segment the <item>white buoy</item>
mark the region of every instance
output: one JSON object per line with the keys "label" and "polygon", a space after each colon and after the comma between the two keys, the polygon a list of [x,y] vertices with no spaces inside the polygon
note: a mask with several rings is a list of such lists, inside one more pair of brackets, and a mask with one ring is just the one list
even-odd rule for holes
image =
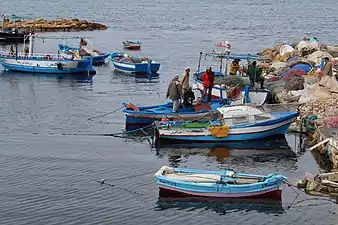
{"label": "white buoy", "polygon": [[104,184],[105,180],[104,179],[100,179],[100,181],[98,181],[102,184]]}

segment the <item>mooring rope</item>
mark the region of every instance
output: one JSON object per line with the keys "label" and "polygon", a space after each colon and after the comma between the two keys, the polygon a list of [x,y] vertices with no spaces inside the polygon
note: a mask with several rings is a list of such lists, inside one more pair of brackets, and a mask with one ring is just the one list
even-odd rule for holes
{"label": "mooring rope", "polygon": [[287,180],[284,181],[284,182],[287,186],[291,187],[291,188],[297,195],[290,205],[286,208],[289,209],[293,206],[293,205],[310,200],[323,200],[333,203],[337,204],[335,202],[330,199],[311,198],[304,199],[297,202],[296,201],[299,196],[300,196],[300,192],[299,194],[295,189],[296,189],[305,194],[308,195],[303,189],[298,188],[298,187]]}
{"label": "mooring rope", "polygon": [[[122,190],[132,195],[137,197],[143,202],[145,202],[145,199],[143,198],[143,194],[140,193],[135,191],[130,190],[126,188],[120,187],[108,181],[108,182],[104,179],[100,179],[100,180],[96,182],[98,182],[102,185],[106,185],[117,188],[118,189]],[[129,176],[120,177],[112,180],[110,181],[115,181],[137,177],[144,175],[150,174],[151,173],[155,174],[157,172],[154,170],[150,170],[143,173],[134,174]]]}
{"label": "mooring rope", "polygon": [[122,109],[123,108],[125,107],[123,106],[120,107],[111,112],[106,113],[102,115],[97,116],[89,118],[87,119],[90,120],[97,118],[106,116],[110,114],[112,114]]}

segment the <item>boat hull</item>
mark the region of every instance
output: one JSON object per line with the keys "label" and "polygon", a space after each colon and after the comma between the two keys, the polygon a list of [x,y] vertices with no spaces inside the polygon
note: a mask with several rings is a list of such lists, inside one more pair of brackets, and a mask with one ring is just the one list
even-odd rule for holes
{"label": "boat hull", "polygon": [[17,34],[10,32],[0,32],[0,42],[7,43],[22,43],[30,41],[28,39],[24,40],[25,33],[17,33]]}
{"label": "boat hull", "polygon": [[[102,53],[96,56],[79,56],[82,58],[88,60],[92,60],[92,65],[97,66],[98,66],[102,65],[106,63],[106,58],[107,58],[111,55],[108,53]],[[78,48],[72,47],[65,45],[59,44],[58,46],[58,50],[62,53],[64,54],[65,59],[69,59],[69,57],[74,57],[74,55],[71,51],[70,53],[69,50],[77,51],[80,49]]]}
{"label": "boat hull", "polygon": [[206,116],[211,113],[209,112],[205,112],[201,113],[193,113],[185,114],[181,113],[155,114],[152,115],[140,113],[125,113],[126,117],[126,126],[130,126],[135,127],[137,126],[142,127],[149,125],[156,121],[160,121],[163,119],[161,118],[166,118],[170,120],[176,120],[174,119],[181,120],[195,120],[199,119],[203,117],[203,119],[212,119]]}
{"label": "boat hull", "polygon": [[226,100],[214,100],[210,104],[202,106],[207,108],[203,109],[199,108],[199,111],[196,111],[194,106],[190,106],[185,108],[179,109],[179,111],[175,113],[172,112],[172,102],[169,102],[166,104],[150,106],[143,106],[139,107],[139,111],[135,111],[131,109],[122,109],[125,114],[125,122],[127,130],[144,127],[150,125],[156,121],[160,121],[164,118],[172,121],[193,120],[201,120],[199,119],[208,120],[215,119],[215,115],[210,111],[228,104]]}
{"label": "boat hull", "polygon": [[165,140],[172,140],[186,142],[218,142],[237,141],[252,140],[261,139],[277,135],[285,135],[287,132],[290,125],[293,121],[295,117],[297,117],[298,113],[294,113],[282,118],[252,126],[239,128],[230,128],[227,136],[223,137],[216,137],[212,136],[210,132],[207,128],[201,129],[168,129],[160,128],[157,135],[158,141]]}
{"label": "boat hull", "polygon": [[126,49],[133,50],[140,50],[141,46],[142,45],[124,45],[125,50]]}
{"label": "boat hull", "polygon": [[0,58],[0,62],[6,71],[16,71],[20,72],[39,73],[65,74],[87,74],[92,75],[97,72],[91,67],[90,61],[86,60],[48,60],[29,58],[18,58],[18,60],[14,57],[15,58],[10,58],[4,57],[6,58]]}
{"label": "boat hull", "polygon": [[138,50],[140,49],[142,44],[139,42],[135,42],[125,41],[124,40],[123,45],[125,49],[134,50]]}
{"label": "boat hull", "polygon": [[158,185],[160,192],[160,196],[191,196],[200,197],[223,198],[272,198],[281,199],[282,185],[286,179],[284,176],[276,174],[270,174],[266,176],[251,174],[237,173],[232,170],[210,171],[188,169],[184,168],[175,168],[164,166],[162,166],[160,170],[156,172],[155,177],[156,184]]}
{"label": "boat hull", "polygon": [[174,197],[172,196],[179,197],[200,197],[221,198],[230,198],[228,199],[235,198],[264,198],[275,199],[280,200],[282,197],[282,189],[279,187],[277,187],[265,190],[259,190],[254,192],[248,193],[223,193],[201,192],[197,192],[169,187],[159,185],[159,196],[162,197]]}
{"label": "boat hull", "polygon": [[129,73],[149,73],[150,70],[150,73],[155,73],[159,71],[160,65],[159,63],[150,63],[150,69],[148,63],[128,63],[113,61],[114,68],[119,71]]}
{"label": "boat hull", "polygon": [[[105,53],[97,56],[93,56],[92,63],[94,66],[98,66],[103,65],[106,63],[106,58],[109,57],[110,54],[109,53]],[[83,56],[84,59],[86,59],[90,60],[91,58],[91,56]]]}

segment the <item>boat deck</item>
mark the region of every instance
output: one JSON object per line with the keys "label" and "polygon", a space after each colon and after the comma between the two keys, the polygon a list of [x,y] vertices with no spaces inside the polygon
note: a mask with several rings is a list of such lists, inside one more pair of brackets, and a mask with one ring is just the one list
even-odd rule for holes
{"label": "boat deck", "polygon": [[[212,174],[196,174],[178,173],[172,173],[164,175],[164,176],[169,179],[179,180],[179,181],[196,183],[203,184],[207,184],[216,183],[220,181],[220,175]],[[236,184],[250,184],[259,182],[259,178],[247,177],[234,177],[236,182]]]}

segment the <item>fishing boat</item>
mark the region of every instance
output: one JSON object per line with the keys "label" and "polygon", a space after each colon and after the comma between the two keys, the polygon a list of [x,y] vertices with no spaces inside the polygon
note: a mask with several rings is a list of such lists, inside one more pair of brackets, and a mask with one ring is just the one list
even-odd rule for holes
{"label": "fishing boat", "polygon": [[93,65],[95,66],[102,65],[106,63],[105,61],[110,55],[110,53],[103,53],[97,50],[93,50],[92,48],[80,47],[82,48],[71,47],[65,44],[59,44],[58,47],[59,52],[67,58],[69,58],[69,56],[73,56],[75,60],[76,59],[90,59],[92,56]]}
{"label": "fishing boat", "polygon": [[125,40],[127,41],[123,41],[123,44],[124,48],[131,50],[139,50],[141,48],[142,44],[141,42],[137,41]]}
{"label": "fishing boat", "polygon": [[0,43],[11,44],[27,42],[30,40],[24,38],[24,36],[30,34],[27,32],[20,32],[17,28],[9,29],[5,29],[6,25],[6,22],[10,21],[9,20],[9,19],[18,20],[22,20],[23,18],[18,16],[12,15],[8,17],[8,16],[3,15],[2,18],[2,28],[0,32]]}
{"label": "fishing boat", "polygon": [[111,54],[110,59],[112,62],[115,69],[122,72],[129,73],[146,74],[157,73],[160,67],[160,63],[153,61],[148,58],[144,57],[140,58],[133,57],[123,53],[119,52],[114,52],[116,53]]}
{"label": "fishing boat", "polygon": [[197,170],[181,168],[174,168],[166,166],[162,166],[155,174],[155,179],[160,191],[159,192],[159,196],[194,196],[205,197],[228,198],[266,198],[281,199],[282,188],[281,187],[286,179],[284,176],[276,174],[270,174],[265,176],[252,174],[238,173],[232,170],[212,171]]}
{"label": "fishing boat", "polygon": [[[228,75],[228,61],[231,60],[237,59],[250,61],[255,60],[259,61],[260,60],[264,60],[264,58],[260,56],[249,54],[231,54],[227,52],[218,52],[204,53],[200,52],[200,54],[197,72],[193,75],[193,79],[196,84],[202,92],[204,88],[201,78],[204,71],[200,71],[202,57],[205,56],[205,57],[210,56],[219,60],[220,62],[220,71],[214,71],[215,79],[216,80],[219,78],[226,78],[231,79],[238,78],[238,75]],[[251,88],[243,87],[241,92],[234,104],[253,103],[257,105],[262,105],[266,103],[271,95],[271,91],[267,89]],[[213,98],[225,98],[230,88],[217,84],[215,84],[212,89],[212,94],[211,92]],[[246,77],[240,77],[241,79],[246,80],[248,84],[250,80]],[[248,89],[246,93],[245,94],[245,89]],[[222,71],[224,66],[224,72]]]}
{"label": "fishing boat", "polygon": [[190,120],[201,120],[199,119],[209,120],[215,117],[215,115],[212,111],[220,107],[225,106],[231,103],[229,99],[218,99],[212,100],[211,104],[201,103],[201,94],[197,87],[193,85],[192,92],[193,90],[196,99],[191,106],[180,107],[177,112],[174,113],[172,112],[173,104],[171,101],[164,104],[155,105],[149,106],[142,106],[138,107],[130,103],[122,103],[124,107],[122,111],[124,112],[126,117],[125,122],[127,130],[140,128],[145,127],[151,124],[156,121],[167,120],[175,121]]}
{"label": "fishing boat", "polygon": [[97,72],[92,68],[92,61],[88,59],[81,59],[77,60],[70,58],[66,59],[58,54],[39,54],[33,53],[33,40],[38,37],[31,34],[24,38],[29,38],[29,49],[24,43],[24,49],[23,53],[18,53],[18,51],[12,52],[0,52],[0,64],[4,67],[5,71],[16,71],[21,72],[40,73],[63,74],[83,74],[92,75]]}
{"label": "fishing boat", "polygon": [[126,118],[126,130],[133,129],[144,127],[151,124],[155,121],[168,120],[174,121],[191,120],[202,120],[200,119],[209,120],[215,118],[213,111],[222,106],[228,104],[226,101],[217,101],[217,100],[209,104],[203,103],[185,107],[179,109],[176,113],[172,112],[173,105],[172,101],[165,104],[148,106],[143,106],[137,107],[130,103],[126,104],[125,102],[123,103],[124,109],[122,110],[125,114]]}
{"label": "fishing boat", "polygon": [[219,108],[217,110],[219,114],[219,119],[212,121],[185,121],[187,122],[175,121],[161,122],[157,123],[157,127],[156,142],[167,139],[179,141],[198,142],[218,142],[237,141],[261,139],[277,135],[285,135],[290,125],[299,113],[297,112],[274,112],[268,113],[261,109],[255,107],[245,106],[231,106]]}

